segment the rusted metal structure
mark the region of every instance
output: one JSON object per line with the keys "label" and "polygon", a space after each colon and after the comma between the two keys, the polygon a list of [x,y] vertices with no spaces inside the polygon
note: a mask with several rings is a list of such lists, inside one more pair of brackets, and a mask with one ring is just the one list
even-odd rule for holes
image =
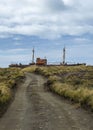
{"label": "rusted metal structure", "polygon": [[[19,64],[10,64],[9,67],[19,67]],[[20,64],[20,66],[21,66],[21,65]]]}
{"label": "rusted metal structure", "polygon": [[64,46],[63,51],[63,60],[60,64],[60,62],[52,62],[48,63],[50,62],[47,63],[47,59],[46,58],[42,59],[39,57],[36,59],[36,63],[35,60],[35,51],[33,47],[32,52],[32,62],[28,64],[20,64],[22,63],[16,64],[10,64],[9,67],[18,67],[23,68],[34,65],[48,66],[62,66],[60,65],[67,66],[73,66],[86,65],[86,63],[75,63],[77,64],[73,63],[70,63],[66,62],[66,49]]}
{"label": "rusted metal structure", "polygon": [[47,59],[45,58],[46,59],[37,58],[36,61],[36,65],[47,65]]}
{"label": "rusted metal structure", "polygon": [[18,63],[20,64],[10,64],[9,67],[16,67],[23,68],[28,67],[32,65],[35,65],[35,63],[24,64]]}
{"label": "rusted metal structure", "polygon": [[28,65],[16,64],[12,64],[8,66],[11,68],[12,67],[24,68],[30,66]]}

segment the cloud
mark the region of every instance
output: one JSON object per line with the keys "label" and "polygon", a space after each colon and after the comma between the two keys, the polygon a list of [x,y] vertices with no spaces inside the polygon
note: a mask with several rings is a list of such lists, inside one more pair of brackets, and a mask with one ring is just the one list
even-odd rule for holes
{"label": "cloud", "polygon": [[31,57],[30,56],[31,50],[30,49],[20,48],[14,48],[16,49],[12,49],[0,50],[0,61],[2,61],[0,64],[0,66],[4,67],[8,67],[9,65],[10,64],[15,63],[13,64],[17,63],[28,64],[31,62]]}
{"label": "cloud", "polygon": [[0,37],[10,36],[13,34],[21,34],[33,36],[32,35],[38,36],[41,38],[46,38],[50,39],[57,38],[57,39],[64,35],[78,35],[76,36],[82,35],[85,33],[93,34],[93,9],[93,4],[92,0],[89,0],[85,2],[84,0],[38,0],[13,0],[4,0],[2,1],[0,0]]}
{"label": "cloud", "polygon": [[62,11],[66,9],[66,6],[65,6],[63,1],[61,0],[45,0],[44,2],[45,8],[46,6],[47,11],[49,11],[53,13],[55,12],[60,13],[58,12]]}
{"label": "cloud", "polygon": [[[17,48],[13,49],[7,49],[6,51],[7,56],[8,55],[12,54],[10,55],[21,54],[25,52],[26,54],[29,50],[30,49],[20,48]],[[5,54],[5,50],[0,50],[0,54],[3,55]]]}
{"label": "cloud", "polygon": [[25,55],[19,54],[21,55],[11,55],[5,56],[7,55],[3,56],[5,55],[1,56],[0,57],[0,61],[2,61],[0,64],[0,68],[2,66],[3,67],[7,67],[11,64],[17,64],[15,63],[20,64],[18,63],[26,64],[31,62],[31,60],[29,56],[30,55]]}

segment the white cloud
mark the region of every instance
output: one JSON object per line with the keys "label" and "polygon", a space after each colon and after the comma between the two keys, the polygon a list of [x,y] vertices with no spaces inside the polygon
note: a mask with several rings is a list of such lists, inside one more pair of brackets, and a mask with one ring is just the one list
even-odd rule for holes
{"label": "white cloud", "polygon": [[19,54],[21,55],[12,55],[4,56],[0,56],[0,61],[2,61],[0,64],[0,68],[2,66],[3,67],[7,67],[11,64],[19,64],[20,63],[24,64],[28,64],[32,61],[31,60],[29,55],[25,55]]}
{"label": "white cloud", "polygon": [[0,50],[0,61],[2,61],[0,64],[0,66],[4,67],[8,67],[9,64],[16,63],[29,64],[31,61],[31,57],[30,56],[31,50],[29,49],[18,48],[14,49],[10,49],[4,50]]}
{"label": "white cloud", "polygon": [[92,25],[93,19],[93,1],[91,0],[86,1],[82,0],[37,0],[6,0],[0,1],[0,37],[5,35],[9,36],[11,34],[17,34],[34,35],[39,36],[43,38],[58,38],[62,35],[66,34],[71,35],[81,35],[85,33],[89,33],[93,34],[93,23]]}
{"label": "white cloud", "polygon": [[[10,55],[21,54],[23,53],[21,52],[25,53],[23,52],[27,52],[31,49],[18,48],[14,48],[16,49],[8,49],[6,50],[6,54],[8,55],[12,54]],[[0,54],[3,55],[5,54],[5,50],[0,50]]]}

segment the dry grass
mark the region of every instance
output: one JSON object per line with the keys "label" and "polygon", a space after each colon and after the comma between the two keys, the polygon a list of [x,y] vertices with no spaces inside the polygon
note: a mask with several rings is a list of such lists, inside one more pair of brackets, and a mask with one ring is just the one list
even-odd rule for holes
{"label": "dry grass", "polygon": [[34,72],[35,71],[37,67],[34,65],[33,66],[27,67],[21,70],[23,71],[20,71],[24,73],[27,72]]}
{"label": "dry grass", "polygon": [[4,104],[9,101],[12,97],[11,91],[10,88],[8,88],[5,84],[1,83],[0,86],[0,104]]}
{"label": "dry grass", "polygon": [[75,103],[79,103],[82,107],[82,105],[85,106],[85,105],[91,107],[92,110],[93,108],[93,89],[89,90],[91,89],[85,88],[82,86],[77,89],[74,89],[74,87],[67,84],[63,84],[58,82],[55,82],[55,83],[51,85],[51,87],[52,91],[53,91],[64,97],[65,97],[71,100],[77,102]]}
{"label": "dry grass", "polygon": [[1,68],[0,69],[0,112],[2,108],[2,107],[9,103],[11,101],[12,97],[12,93],[13,89],[20,78],[24,77],[23,71],[22,73],[20,68],[3,68],[5,69]]}
{"label": "dry grass", "polygon": [[41,67],[36,67],[35,65],[34,69],[31,68],[28,69],[28,73],[30,69],[32,70],[29,72],[34,72],[38,74],[40,74],[48,78],[47,85],[47,87],[51,89],[51,90],[64,97],[74,101],[74,102],[78,103],[82,106],[85,106],[91,108],[93,111],[93,67],[89,66],[85,66],[81,65],[82,66],[57,66]]}

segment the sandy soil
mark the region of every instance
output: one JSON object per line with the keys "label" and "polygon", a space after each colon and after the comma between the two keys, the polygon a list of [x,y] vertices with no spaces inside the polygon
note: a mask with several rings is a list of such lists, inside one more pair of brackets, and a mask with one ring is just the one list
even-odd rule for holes
{"label": "sandy soil", "polygon": [[26,78],[24,82],[20,85],[19,86],[15,96],[15,99],[7,111],[4,115],[0,120],[0,130],[93,130],[93,114],[86,111],[80,108],[77,109],[76,105],[72,105],[72,104],[64,100],[58,96],[44,89],[44,87],[45,79],[41,76],[33,74],[26,74]]}

